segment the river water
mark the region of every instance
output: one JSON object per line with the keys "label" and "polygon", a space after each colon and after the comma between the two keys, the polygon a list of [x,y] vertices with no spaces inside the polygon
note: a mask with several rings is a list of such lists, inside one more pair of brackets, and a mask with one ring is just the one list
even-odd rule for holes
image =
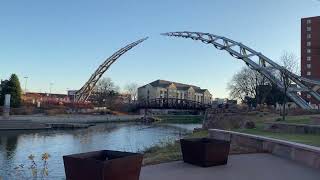
{"label": "river water", "polygon": [[[100,124],[86,129],[68,130],[25,131],[8,131],[0,132],[0,177],[4,177],[4,180],[19,179],[16,177],[30,176],[30,170],[27,169],[30,165],[30,160],[28,160],[28,156],[32,154],[36,156],[36,161],[40,167],[41,165],[41,154],[47,152],[51,156],[48,162],[49,172],[49,179],[64,179],[64,169],[62,157],[64,155],[105,149],[122,151],[139,152],[154,145],[170,141],[171,142],[183,137],[192,131],[196,127],[202,127],[198,124],[179,124],[157,125],[145,125],[129,123],[123,124],[114,124]],[[20,170],[16,170],[15,167],[21,164],[26,166]]]}

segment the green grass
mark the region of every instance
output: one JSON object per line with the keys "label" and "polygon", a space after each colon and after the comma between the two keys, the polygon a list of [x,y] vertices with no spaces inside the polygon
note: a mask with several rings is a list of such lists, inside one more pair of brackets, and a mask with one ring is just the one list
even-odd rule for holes
{"label": "green grass", "polygon": [[290,141],[304,144],[316,146],[320,147],[320,135],[308,134],[302,134],[284,133],[272,132],[264,130],[264,122],[274,122],[300,124],[312,124],[312,117],[311,117],[307,115],[301,115],[299,116],[287,116],[285,121],[276,121],[276,120],[280,118],[282,120],[282,117],[278,116],[280,117],[275,116],[274,118],[261,120],[261,119],[255,121],[256,125],[256,128],[252,129],[233,129],[233,131],[235,131],[250,134],[258,135],[272,138]]}
{"label": "green grass", "polygon": [[309,116],[287,116],[285,120],[286,121],[278,121],[281,122],[286,123],[301,124],[311,124],[312,122],[311,117]]}
{"label": "green grass", "polygon": [[[177,140],[176,142],[166,142],[159,145],[154,146],[144,151],[144,158],[143,163],[144,165],[157,164],[161,163],[166,162],[181,160],[182,156],[180,146],[180,144]],[[207,137],[208,135],[208,131],[199,131],[191,134],[186,137],[187,138],[194,138]]]}
{"label": "green grass", "polygon": [[260,125],[258,124],[256,128],[252,129],[235,129],[234,131],[250,134],[258,135],[272,138],[290,141],[304,144],[316,146],[320,147],[320,135],[306,134],[299,134],[281,133],[271,132],[263,130],[262,125]]}
{"label": "green grass", "polygon": [[160,116],[154,116],[157,118],[162,122],[160,123],[174,123],[187,124],[198,123],[202,123],[204,116],[200,115],[162,115]]}

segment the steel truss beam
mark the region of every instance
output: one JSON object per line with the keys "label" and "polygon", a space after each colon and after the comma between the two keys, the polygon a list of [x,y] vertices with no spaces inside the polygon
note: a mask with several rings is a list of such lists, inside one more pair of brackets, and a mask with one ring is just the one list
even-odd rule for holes
{"label": "steel truss beam", "polygon": [[147,39],[149,38],[147,37],[142,39],[141,39],[130,44],[122,48],[116,52],[111,56],[105,60],[91,76],[90,78],[79,91],[76,92],[76,97],[75,101],[78,102],[84,102],[88,99],[92,92],[95,86],[99,80],[102,76],[117,59],[131,49],[141,43]]}
{"label": "steel truss beam", "polygon": [[172,32],[164,33],[161,35],[188,38],[201,41],[206,44],[211,44],[216,48],[220,50],[224,50],[228,52],[232,56],[238,59],[242,60],[252,69],[258,72],[264,76],[268,79],[274,84],[283,92],[285,92],[285,88],[280,77],[275,74],[283,74],[292,82],[297,86],[295,87],[289,87],[286,93],[287,96],[299,106],[304,109],[312,109],[312,106],[301,97],[298,92],[306,92],[319,101],[320,101],[320,94],[315,90],[319,89],[320,82],[301,77],[289,71],[284,67],[279,65],[259,52],[256,51],[243,44],[230,39],[225,37],[219,36],[213,34],[198,32],[193,32],[183,31],[179,32]]}

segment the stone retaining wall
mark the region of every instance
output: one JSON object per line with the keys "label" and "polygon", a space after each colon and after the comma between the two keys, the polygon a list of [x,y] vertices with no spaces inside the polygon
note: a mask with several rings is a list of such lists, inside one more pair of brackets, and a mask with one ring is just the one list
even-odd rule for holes
{"label": "stone retaining wall", "polygon": [[246,121],[246,116],[243,114],[239,112],[230,112],[225,109],[207,109],[205,115],[205,117],[203,123],[203,128],[206,129],[213,129],[211,128],[218,129],[230,129],[243,127]]}
{"label": "stone retaining wall", "polygon": [[[273,132],[279,132],[290,133],[307,134],[319,134],[320,136],[320,125],[310,125],[285,123],[266,123],[265,127],[265,131],[266,130]],[[320,142],[320,138],[319,136],[319,140]]]}
{"label": "stone retaining wall", "polygon": [[312,146],[281,140],[259,136],[241,133],[230,131],[215,129],[209,129],[209,137],[218,139],[223,140],[231,141],[231,150],[239,149],[243,150],[243,153],[248,153],[265,152],[301,163],[306,165],[320,170],[320,148]]}
{"label": "stone retaining wall", "polygon": [[[99,123],[118,122],[122,122],[135,121],[135,120],[143,118],[143,115],[58,115],[54,116],[36,115],[13,115],[15,116],[10,116],[10,120],[29,120],[33,122],[44,123]],[[3,120],[0,116],[0,121]]]}
{"label": "stone retaining wall", "polygon": [[199,115],[203,114],[202,111],[196,110],[191,110],[175,109],[147,109],[147,111],[144,109],[140,109],[140,115],[144,115],[146,113],[149,115]]}

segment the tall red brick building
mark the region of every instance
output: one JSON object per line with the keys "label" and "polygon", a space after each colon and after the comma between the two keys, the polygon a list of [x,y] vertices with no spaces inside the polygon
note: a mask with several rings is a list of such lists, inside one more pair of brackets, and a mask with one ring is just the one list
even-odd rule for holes
{"label": "tall red brick building", "polygon": [[[307,78],[316,80],[320,80],[320,16],[315,17],[301,18],[301,76]],[[320,104],[320,102],[318,102],[314,99],[309,96],[311,95],[303,94],[303,96],[305,99],[313,104]]]}

